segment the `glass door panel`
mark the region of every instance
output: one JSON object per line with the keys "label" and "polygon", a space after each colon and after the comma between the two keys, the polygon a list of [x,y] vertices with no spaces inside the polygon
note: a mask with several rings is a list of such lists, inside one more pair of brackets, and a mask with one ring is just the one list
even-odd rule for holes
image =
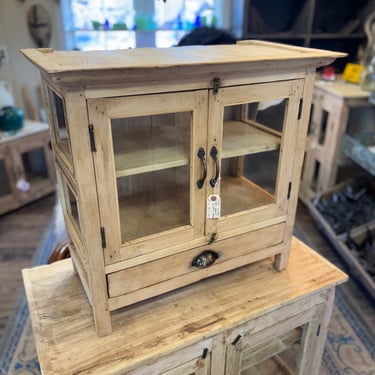
{"label": "glass door panel", "polygon": [[51,112],[52,130],[52,134],[54,141],[59,148],[66,157],[72,162],[71,151],[69,140],[69,135],[66,118],[65,111],[65,107],[63,99],[55,92],[51,88],[47,87],[47,93],[50,103],[49,107]]}
{"label": "glass door panel", "polygon": [[190,147],[192,112],[177,112],[173,113],[115,119],[111,119],[111,125],[117,186],[118,202],[120,214],[121,238],[123,243],[127,241],[190,224]]}
{"label": "glass door panel", "polygon": [[279,166],[281,140],[283,128],[285,110],[288,99],[275,101],[265,101],[228,106],[224,106],[224,114],[221,165],[221,185],[222,215],[227,215],[276,202],[276,194],[277,174]]}

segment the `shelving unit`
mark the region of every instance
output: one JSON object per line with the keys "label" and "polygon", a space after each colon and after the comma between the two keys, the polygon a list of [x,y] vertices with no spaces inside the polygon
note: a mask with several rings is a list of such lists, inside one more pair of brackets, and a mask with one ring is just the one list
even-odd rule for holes
{"label": "shelving unit", "polygon": [[[341,1],[339,5],[335,0],[309,0],[299,1],[283,0],[276,3],[271,0],[233,0],[233,22],[235,35],[242,39],[260,39],[308,47],[334,50],[348,53],[348,57],[334,62],[337,69],[342,71],[347,61],[354,62],[356,58],[359,46],[366,43],[366,36],[363,27],[365,17],[370,13],[372,4],[370,0],[349,0]],[[244,10],[240,13],[238,9]]]}

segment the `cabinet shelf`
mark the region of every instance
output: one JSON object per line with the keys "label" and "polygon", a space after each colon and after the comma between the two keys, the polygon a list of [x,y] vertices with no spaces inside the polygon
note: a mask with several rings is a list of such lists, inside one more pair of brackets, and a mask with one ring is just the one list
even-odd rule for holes
{"label": "cabinet shelf", "polygon": [[279,149],[280,145],[280,137],[266,132],[246,123],[239,121],[224,121],[223,138],[223,152],[222,159],[240,156]]}
{"label": "cabinet shelf", "polygon": [[[123,137],[114,137],[115,161],[117,178],[186,165],[189,163],[188,144],[183,140],[177,140],[162,134],[149,135],[151,134],[138,133]],[[224,124],[223,153],[222,158],[227,158],[239,156],[278,149],[280,146],[280,137],[268,133],[253,126],[240,121],[226,121]]]}
{"label": "cabinet shelf", "polygon": [[162,134],[157,134],[138,133],[128,135],[130,136],[114,138],[113,140],[115,152],[115,156],[116,174],[117,178],[170,168],[187,165],[189,161],[187,143],[181,140],[177,140]]}

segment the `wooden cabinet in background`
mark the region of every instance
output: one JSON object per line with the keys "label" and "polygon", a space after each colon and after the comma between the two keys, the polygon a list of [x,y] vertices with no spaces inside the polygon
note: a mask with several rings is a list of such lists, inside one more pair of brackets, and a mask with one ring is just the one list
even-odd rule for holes
{"label": "wooden cabinet in background", "polygon": [[[75,51],[23,50],[24,55],[39,68],[42,75],[49,112],[58,178],[73,261],[92,305],[98,334],[104,335],[112,332],[109,312],[270,256],[275,256],[275,268],[282,271],[287,265],[294,221],[310,103],[316,67],[329,63],[343,54],[254,41],[238,45],[200,46],[163,49],[138,49],[123,51],[81,52]],[[267,107],[277,106],[281,114],[275,118],[267,117]],[[267,180],[261,179],[266,169]]]}
{"label": "wooden cabinet in background", "polygon": [[20,207],[55,191],[56,189],[56,178],[48,128],[46,123],[26,121],[24,127],[14,135],[0,138],[0,175],[1,179],[0,188],[0,215]]}
{"label": "wooden cabinet in background", "polygon": [[[361,109],[366,110],[371,110],[371,104],[368,100],[369,92],[364,91],[357,85],[343,81],[340,77],[336,82],[317,80],[314,85],[312,101],[312,106],[306,144],[306,152],[299,196],[306,203],[315,197],[331,189],[338,183],[353,176],[354,169],[342,152],[343,139],[347,131],[347,127],[358,129],[362,127],[360,123],[361,117],[357,116],[350,122],[351,114]],[[373,113],[369,112],[368,118],[372,117]]]}

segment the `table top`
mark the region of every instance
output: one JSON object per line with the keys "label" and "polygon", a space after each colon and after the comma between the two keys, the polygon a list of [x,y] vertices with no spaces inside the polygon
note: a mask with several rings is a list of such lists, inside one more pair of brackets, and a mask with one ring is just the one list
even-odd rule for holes
{"label": "table top", "polygon": [[340,75],[336,81],[327,81],[319,79],[315,80],[314,86],[323,90],[336,96],[349,99],[359,99],[363,98],[367,99],[370,92],[362,90],[359,84],[347,82],[341,79]]}
{"label": "table top", "polygon": [[293,237],[288,268],[280,273],[274,269],[272,259],[267,259],[202,281],[144,302],[115,311],[112,315],[113,334],[103,337],[96,337],[91,308],[80,282],[73,270],[70,258],[53,264],[23,270],[24,281],[39,360],[44,374],[108,373],[109,369],[117,371],[150,361],[159,357],[161,352],[166,355],[232,328],[242,323],[307,297],[313,298],[323,291],[346,281],[348,276],[297,239]]}
{"label": "table top", "polygon": [[340,52],[292,46],[276,43],[254,40],[250,40],[231,45],[200,45],[165,48],[140,48],[109,51],[58,51],[51,49],[24,49],[20,52],[37,66],[48,73],[102,70],[111,69],[157,68],[163,67],[168,68],[179,66],[189,66],[251,62],[284,61],[294,59],[304,60],[309,59],[315,62],[315,66],[320,66],[324,59],[330,60],[347,55]]}
{"label": "table top", "polygon": [[48,131],[48,125],[47,123],[29,120],[25,120],[25,122],[23,128],[14,133],[14,134],[10,132],[4,132],[0,131],[0,144],[9,142],[28,136],[36,133]]}

